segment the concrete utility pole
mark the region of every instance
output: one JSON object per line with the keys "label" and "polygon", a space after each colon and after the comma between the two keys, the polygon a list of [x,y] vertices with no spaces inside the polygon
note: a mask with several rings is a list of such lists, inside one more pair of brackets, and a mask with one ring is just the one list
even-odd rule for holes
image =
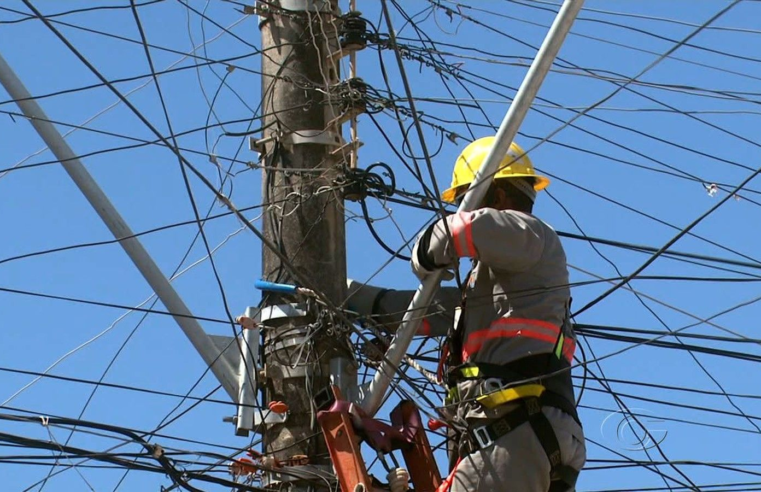
{"label": "concrete utility pole", "polygon": [[[334,122],[336,115],[324,92],[338,81],[338,65],[329,55],[338,51],[338,0],[282,0],[258,4],[262,40],[262,94],[265,131],[255,146],[262,154],[262,202],[271,203],[263,218],[265,236],[278,245],[299,273],[338,306],[345,300],[346,259],[343,199],[341,190],[333,191],[341,160],[333,156],[343,154],[340,126]],[[262,321],[264,333],[265,402],[282,401],[290,408],[286,423],[270,425],[264,430],[265,449],[281,462],[306,454],[310,465],[326,465],[326,472],[331,470],[324,439],[316,422],[313,396],[333,381],[342,384],[353,377],[346,343],[341,344],[340,327],[318,314],[313,303],[310,309],[302,300],[282,294],[264,292]],[[263,278],[270,282],[295,283],[288,269],[271,250],[263,248]],[[286,473],[270,479],[274,481],[290,481]],[[306,490],[306,485],[295,484],[288,490]]]}

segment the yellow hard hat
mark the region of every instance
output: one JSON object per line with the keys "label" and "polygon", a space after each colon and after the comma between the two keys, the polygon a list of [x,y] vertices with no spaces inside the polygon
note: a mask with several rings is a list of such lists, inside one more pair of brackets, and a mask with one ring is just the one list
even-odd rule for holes
{"label": "yellow hard hat", "polygon": [[[494,144],[495,136],[481,138],[471,143],[462,151],[455,164],[450,188],[442,192],[442,199],[449,203],[455,203],[457,197],[466,191],[468,187],[475,178],[476,173],[481,167]],[[547,178],[536,174],[532,163],[521,147],[513,142],[505,156],[500,163],[498,171],[494,175],[494,180],[509,178],[515,178],[526,177],[535,178],[534,189],[539,191],[547,187],[551,181]]]}

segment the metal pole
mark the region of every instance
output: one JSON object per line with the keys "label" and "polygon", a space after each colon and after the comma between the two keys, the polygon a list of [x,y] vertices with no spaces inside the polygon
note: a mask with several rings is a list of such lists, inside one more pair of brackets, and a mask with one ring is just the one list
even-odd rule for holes
{"label": "metal pole", "polygon": [[0,56],[0,81],[38,133],[117,240],[161,301],[172,314],[175,320],[234,402],[238,396],[236,373],[205,332],[175,290],[137,238],[105,194],[49,119],[45,113],[1,55]]}
{"label": "metal pole", "polygon": [[[477,174],[458,210],[463,211],[473,210],[480,204],[499,163],[507,153],[511,143],[517,132],[578,13],[583,4],[583,0],[565,0],[501,124],[496,136],[496,143],[489,153],[484,164]],[[426,310],[439,287],[442,271],[438,271],[428,277],[418,288],[410,304],[401,324],[390,345],[385,358],[366,391],[361,403],[362,408],[370,415],[374,415],[381,406],[391,380],[395,375],[397,368],[422,320],[418,313]]]}

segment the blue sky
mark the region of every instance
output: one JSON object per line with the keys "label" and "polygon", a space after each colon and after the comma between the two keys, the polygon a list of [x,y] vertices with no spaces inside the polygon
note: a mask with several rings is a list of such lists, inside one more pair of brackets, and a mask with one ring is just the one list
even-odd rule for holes
{"label": "blue sky", "polygon": [[[635,82],[545,142],[540,141],[584,109],[600,101],[729,4],[725,1],[619,2],[588,1],[517,137],[539,170],[555,178],[549,190],[568,213],[548,196],[540,196],[535,213],[559,230],[618,241],[659,248],[758,168],[758,81],[761,71],[757,54],[761,5],[742,1]],[[112,238],[58,163],[3,172],[16,165],[52,161],[42,142],[23,118],[2,114],[0,128],[0,287],[136,307],[152,293],[118,245],[90,247],[3,262],[12,256]],[[588,360],[628,349],[587,367],[610,380],[612,389],[663,439],[661,446],[669,460],[734,463],[751,474],[700,465],[678,466],[697,485],[758,481],[758,431],[738,411],[761,417],[758,399],[679,392],[672,388],[693,388],[756,396],[757,364],[708,354],[691,355],[684,351],[590,338],[583,344]],[[414,59],[404,62],[419,112],[462,138],[451,141],[429,126],[423,125],[439,188],[447,187],[454,159],[470,138],[492,134],[487,125],[499,123],[554,15],[551,2],[465,1],[451,18],[424,0],[401,2],[420,28],[434,39],[445,62],[458,64],[467,91],[450,75],[445,79],[471,125],[467,127],[440,75]],[[226,72],[222,63],[195,69],[187,58],[159,78],[175,132],[193,130],[219,119],[228,131],[244,131],[260,100],[257,18],[240,14],[235,3],[192,1],[191,6],[230,31],[226,33],[173,0],[139,8],[149,43],[161,48],[151,50],[156,67],[162,71],[207,39],[205,57],[216,60],[238,57],[210,112],[209,104]],[[134,330],[104,380],[116,384],[203,397],[218,384],[208,375],[193,389],[205,366],[170,317],[152,314],[135,330],[142,315],[134,312],[51,370],[53,374],[96,381]],[[67,140],[89,169],[135,232],[193,219],[193,215],[176,158],[159,145],[100,153],[135,141],[80,129]],[[110,327],[126,311],[0,292],[0,367],[38,372]],[[744,303],[750,303],[684,332],[731,337],[745,344],[682,338],[683,342],[759,356],[757,326],[756,283],[644,279],[630,284],[661,320],[673,331]],[[0,9],[0,51],[35,97],[96,84],[96,78],[37,20],[7,23],[23,16]],[[620,458],[595,442],[635,460],[647,460],[645,453],[626,449],[633,440],[617,412],[615,399],[591,378],[581,400],[591,469],[582,474],[578,490],[639,490],[666,486],[656,474],[641,467],[599,469]],[[143,77],[116,84],[161,132],[168,132],[141,45],[59,24],[62,33],[110,80]],[[731,199],[699,224],[671,249],[759,264],[756,179],[738,200]],[[226,241],[214,255],[231,312],[237,315],[260,300],[252,282],[260,276],[261,243],[230,216],[207,222],[206,229],[212,247]],[[156,428],[180,399],[100,387],[81,418],[147,431]],[[364,280],[380,269],[373,282],[396,288],[414,288],[417,283],[404,260],[389,260],[360,219],[347,221],[348,270],[353,278]],[[44,378],[5,403],[3,411],[78,417],[93,387]],[[222,418],[235,412],[231,405],[206,401],[162,430],[166,434],[240,449],[246,444]],[[221,179],[208,154],[237,158],[255,163],[259,157],[239,138],[227,137],[218,127],[179,138],[185,156],[215,184]],[[630,292],[621,289],[578,317],[578,323],[663,331],[665,326]],[[78,126],[117,101],[107,89],[100,87],[39,98],[51,120]],[[208,260],[185,273],[173,283],[195,315],[224,320],[226,313]],[[375,201],[369,207],[380,235],[395,248],[414,235],[432,214],[389,203],[385,209]],[[360,117],[360,167],[379,161],[393,166],[399,188],[418,193],[421,185],[406,170],[367,116]],[[165,273],[176,270],[198,231],[192,224],[146,235],[140,238]],[[136,40],[140,39],[129,9],[76,13],[55,20]],[[614,268],[584,241],[564,239],[573,282],[618,276]],[[52,477],[45,490],[89,490],[114,490],[122,475],[120,470],[82,468]],[[660,257],[643,275],[748,278],[754,269],[723,265],[743,275]],[[147,128],[123,105],[117,105],[85,126],[138,139],[153,139]],[[260,174],[237,163],[224,189],[239,208],[260,204]],[[46,476],[49,467],[0,463],[0,475],[7,490],[23,490]],[[66,441],[68,430],[2,421],[0,431],[34,438]],[[602,245],[596,247],[626,275],[646,261],[648,255]],[[358,55],[359,76],[378,90],[385,90],[374,48]],[[172,483],[162,475],[132,471],[118,490],[147,490]],[[91,2],[33,2],[45,15],[95,5],[128,5],[128,1]],[[0,403],[32,381],[28,375],[0,371]],[[225,212],[201,182],[192,179],[192,190],[202,212]],[[610,287],[604,283],[573,288],[574,306],[578,309]],[[102,451],[117,441],[77,432],[70,445]],[[392,17],[400,42],[420,46],[416,33],[392,7]],[[374,116],[400,151],[404,138],[389,112]],[[394,95],[405,97],[392,51],[383,51]],[[385,33],[376,2],[359,2],[359,10]],[[182,268],[202,259],[206,253],[197,241]],[[163,446],[194,450],[211,448],[159,438]],[[229,335],[229,325],[204,323],[207,332]],[[0,89],[0,112],[19,111]],[[22,1],[8,0],[2,8],[28,12]],[[727,185],[712,197],[705,188],[712,182]],[[674,469],[659,464],[659,470],[683,481]],[[664,385],[672,389],[630,385],[631,381]],[[357,204],[348,204],[349,218],[361,213]],[[414,153],[420,156],[420,145],[411,131]],[[23,453],[4,447],[0,456]],[[751,484],[720,490],[751,490]],[[441,1],[441,5],[457,10],[457,3]],[[655,450],[650,450],[653,461],[664,461]]]}

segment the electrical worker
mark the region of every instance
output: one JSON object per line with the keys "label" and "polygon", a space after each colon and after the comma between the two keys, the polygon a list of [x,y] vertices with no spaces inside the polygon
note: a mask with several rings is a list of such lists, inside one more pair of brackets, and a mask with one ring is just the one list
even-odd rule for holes
{"label": "electrical worker", "polygon": [[[557,492],[574,490],[577,475],[587,459],[582,428],[578,419],[570,370],[576,339],[569,317],[570,295],[565,252],[555,231],[532,214],[536,193],[546,187],[550,180],[535,173],[532,163],[515,142],[498,167],[481,207],[471,212],[460,212],[434,222],[418,239],[412,253],[412,270],[422,280],[439,268],[456,269],[459,258],[470,258],[473,265],[463,289],[441,288],[417,334],[427,336],[446,336],[442,357],[447,369],[445,378],[450,390],[442,412],[450,431],[450,474],[439,491],[462,492]],[[363,315],[373,317],[393,331],[397,328],[415,291],[395,291],[349,281],[349,308]],[[495,142],[493,137],[485,137],[468,144],[455,163],[451,188],[443,192],[442,200],[453,204],[461,200]]]}

